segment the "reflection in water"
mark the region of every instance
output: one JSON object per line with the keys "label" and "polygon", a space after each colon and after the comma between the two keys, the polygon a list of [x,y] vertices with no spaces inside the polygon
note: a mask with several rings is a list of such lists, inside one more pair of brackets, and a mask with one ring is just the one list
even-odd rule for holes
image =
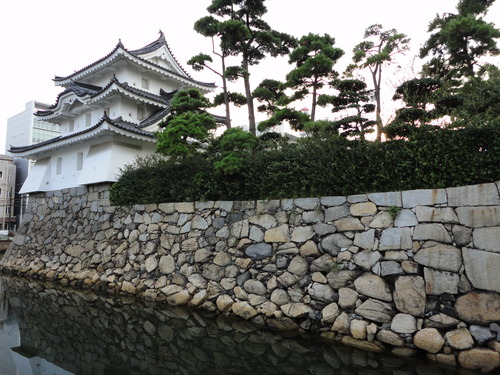
{"label": "reflection in water", "polygon": [[[19,279],[2,277],[0,282],[6,289],[19,329],[17,342],[3,342],[5,327],[0,332],[0,356],[7,350],[18,369],[0,369],[2,375],[43,373],[60,374],[104,375],[119,374],[278,374],[352,375],[370,374],[423,375],[457,374],[459,370],[443,370],[425,363],[405,361],[391,357],[355,350],[336,343],[319,343],[316,337],[276,333],[260,330],[248,322],[179,308],[140,303],[132,300],[107,297],[72,290],[58,289],[52,285]],[[31,366],[23,369],[18,366]]]}

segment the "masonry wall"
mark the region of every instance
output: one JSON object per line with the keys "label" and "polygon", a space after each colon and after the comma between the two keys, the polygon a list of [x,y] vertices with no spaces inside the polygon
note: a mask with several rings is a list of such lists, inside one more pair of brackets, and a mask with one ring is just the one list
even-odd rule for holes
{"label": "masonry wall", "polygon": [[442,364],[490,371],[500,366],[500,182],[479,185],[441,189],[366,194],[349,196],[239,202],[192,202],[139,205],[130,208],[109,206],[108,185],[58,191],[32,197],[29,212],[12,245],[0,262],[2,272],[54,280],[65,285],[89,288],[122,295],[133,295],[174,305],[185,305],[237,316],[274,329],[312,331],[327,339],[372,351],[388,351],[400,356],[411,356],[423,350],[428,358]]}

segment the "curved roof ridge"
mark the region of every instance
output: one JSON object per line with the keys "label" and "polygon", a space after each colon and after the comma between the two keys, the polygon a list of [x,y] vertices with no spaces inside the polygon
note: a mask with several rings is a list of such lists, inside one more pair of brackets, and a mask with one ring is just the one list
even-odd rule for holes
{"label": "curved roof ridge", "polygon": [[148,99],[157,101],[168,105],[168,100],[162,96],[154,94],[144,90],[142,90],[130,85],[126,82],[120,82],[114,73],[113,77],[110,81],[101,91],[97,92],[89,97],[94,98],[100,95],[106,91],[114,84],[118,86],[123,89]]}
{"label": "curved roof ridge", "polygon": [[119,129],[132,133],[152,138],[155,136],[150,132],[138,128],[135,124],[124,121],[119,117],[115,119],[111,119],[105,111],[103,115],[100,119],[96,124],[83,130],[65,135],[60,135],[57,137],[41,142],[32,145],[22,146],[10,146],[9,152],[16,153],[20,153],[33,150],[42,147],[55,143],[76,137],[95,130],[105,123],[105,122]]}
{"label": "curved roof ridge", "polygon": [[56,82],[65,80],[82,72],[88,69],[93,66],[98,64],[104,61],[110,57],[120,49],[126,50],[123,44],[120,39],[112,51],[103,57],[84,67],[78,70],[67,76],[61,77],[63,76],[55,76],[53,80],[54,81]]}

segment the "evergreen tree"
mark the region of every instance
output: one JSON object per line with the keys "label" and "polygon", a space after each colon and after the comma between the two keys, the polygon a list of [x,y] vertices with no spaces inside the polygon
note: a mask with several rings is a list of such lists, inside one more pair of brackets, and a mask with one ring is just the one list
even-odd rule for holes
{"label": "evergreen tree", "polygon": [[301,99],[310,94],[312,95],[311,114],[312,122],[315,118],[318,95],[318,91],[327,83],[336,77],[338,73],[333,70],[333,66],[345,52],[339,48],[332,47],[335,43],[335,39],[328,34],[320,35],[310,33],[299,40],[298,45],[289,55],[289,63],[297,65],[286,77],[286,86],[296,90],[294,99]]}
{"label": "evergreen tree", "polygon": [[207,10],[212,16],[209,21],[213,28],[220,36],[220,46],[224,56],[241,56],[241,64],[237,67],[227,67],[224,72],[232,77],[243,77],[249,118],[249,129],[251,133],[256,134],[256,126],[254,108],[250,79],[250,66],[256,65],[268,55],[275,57],[289,53],[290,47],[295,46],[295,39],[290,35],[273,30],[262,18],[267,11],[263,0],[213,0]]}
{"label": "evergreen tree", "polygon": [[396,29],[384,30],[380,24],[374,24],[367,28],[364,35],[365,40],[354,47],[353,51],[354,55],[353,58],[354,64],[350,65],[347,70],[350,74],[353,70],[367,68],[370,72],[373,84],[376,107],[377,140],[381,139],[382,122],[381,115],[381,98],[382,72],[384,64],[392,62],[395,55],[402,53],[407,50],[410,40],[404,33],[399,33]]}

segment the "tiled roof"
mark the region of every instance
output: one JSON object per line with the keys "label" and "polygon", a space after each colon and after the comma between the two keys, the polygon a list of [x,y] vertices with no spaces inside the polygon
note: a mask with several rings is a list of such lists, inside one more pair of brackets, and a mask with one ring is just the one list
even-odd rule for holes
{"label": "tiled roof", "polygon": [[36,115],[41,117],[50,115],[54,113],[53,109],[57,108],[60,99],[68,93],[73,92],[79,97],[84,97],[88,94],[90,98],[94,98],[105,92],[114,84],[134,94],[142,97],[151,100],[167,105],[170,101],[171,98],[162,94],[162,91],[165,93],[165,91],[161,90],[160,95],[156,95],[144,90],[138,89],[124,82],[121,82],[114,76],[104,88],[79,82],[74,82],[65,90],[59,94],[56,100],[56,103],[50,106],[48,111],[37,111]]}
{"label": "tiled roof", "polygon": [[[190,76],[178,62],[166,42],[164,34],[160,30],[160,37],[154,42],[140,49],[129,51],[126,49],[120,41],[113,50],[106,56],[67,76],[63,77],[59,76],[55,76],[54,81],[59,82],[67,80],[83,72],[88,69],[105,61],[115,54],[120,49],[124,50],[125,54],[129,54],[135,58],[156,68],[192,82],[207,87],[215,87],[215,83],[208,83],[195,80]],[[140,57],[143,54],[154,51],[164,45],[167,48],[176,63],[184,74],[183,75]]]}
{"label": "tiled roof", "polygon": [[12,153],[21,153],[33,150],[49,145],[74,138],[84,134],[89,133],[97,129],[105,123],[105,122],[117,128],[137,135],[144,136],[150,138],[154,138],[154,135],[150,132],[137,128],[135,124],[125,121],[120,117],[111,120],[105,112],[104,115],[98,123],[93,126],[87,128],[78,132],[56,137],[36,144],[25,146],[11,146],[9,150]]}

